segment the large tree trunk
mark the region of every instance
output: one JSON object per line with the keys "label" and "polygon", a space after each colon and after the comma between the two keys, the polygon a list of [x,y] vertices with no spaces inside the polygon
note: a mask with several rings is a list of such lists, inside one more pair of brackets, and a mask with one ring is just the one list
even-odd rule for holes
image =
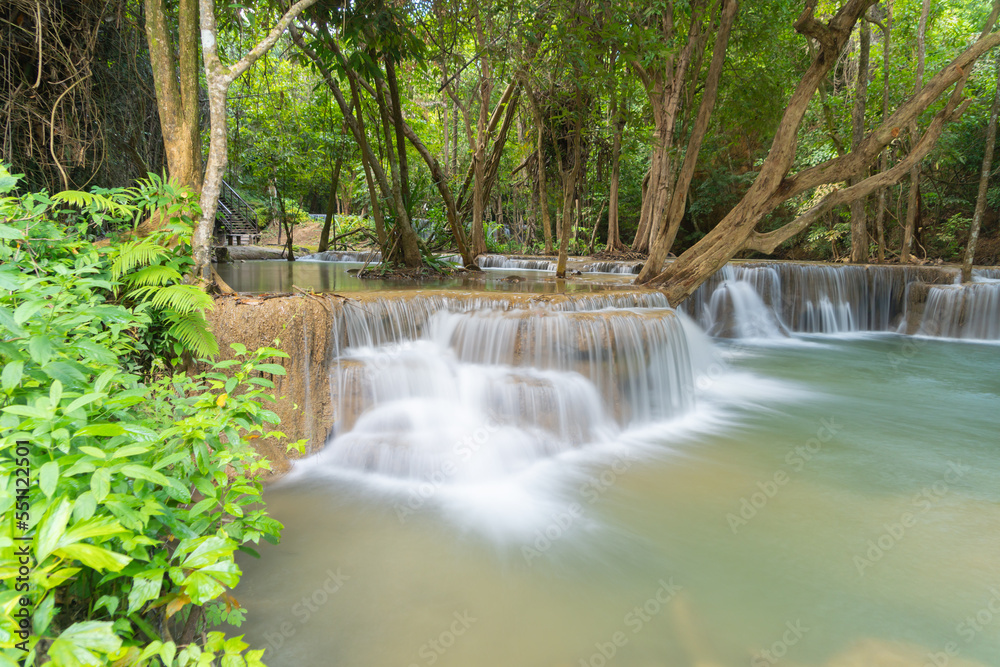
{"label": "large tree trunk", "polygon": [[561,220],[560,225],[560,243],[556,274],[557,278],[565,278],[568,258],[568,248],[572,223],[573,208],[578,180],[582,171],[582,120],[577,120],[574,128],[567,160],[572,160],[571,164],[561,167],[562,187],[563,191]]}
{"label": "large tree trunk", "polygon": [[991,172],[997,133],[998,111],[1000,111],[1000,51],[995,56],[996,72],[997,78],[996,91],[988,123],[984,156],[975,209],[971,223],[968,243],[962,268],[962,281],[967,282],[971,280],[971,273],[975,255],[975,250],[979,233],[987,202],[987,197],[989,177]]}
{"label": "large tree trunk", "polygon": [[474,172],[474,185],[472,207],[472,227],[471,242],[473,256],[485,253],[487,249],[485,240],[484,217],[487,195],[485,180],[487,171],[486,154],[489,137],[487,130],[493,85],[489,58],[486,53],[487,40],[481,11],[477,11],[475,19],[476,26],[477,46],[480,51],[479,110],[477,125],[477,135],[473,160]]}
{"label": "large tree trunk", "polygon": [[527,83],[524,87],[536,128],[537,181],[537,186],[544,239],[544,251],[547,256],[553,253],[553,244],[550,213],[548,205],[548,191],[546,175],[546,157],[544,147],[544,137],[545,129],[544,120],[534,92]]}
{"label": "large tree trunk", "polygon": [[[410,269],[422,266],[422,259],[416,234],[411,224],[408,210],[404,197],[405,187],[403,183],[398,157],[400,150],[395,144],[395,140],[385,87],[381,85],[375,89],[375,99],[380,112],[386,145],[386,155],[390,164],[391,186],[390,193],[395,216],[394,222],[400,245],[403,264]],[[385,259],[390,261],[394,258],[395,252]]]}
{"label": "large tree trunk", "polygon": [[201,39],[210,107],[210,140],[209,155],[200,199],[201,215],[195,227],[192,237],[193,270],[195,277],[207,283],[211,281],[211,244],[221,186],[227,159],[227,126],[226,99],[231,83],[269,50],[297,16],[318,0],[299,0],[288,9],[263,40],[256,45],[233,66],[227,68],[219,58],[214,0],[199,0]]}
{"label": "large tree trunk", "polygon": [[642,282],[647,281],[659,273],[675,239],[685,212],[687,197],[697,164],[697,158],[713,112],[720,78],[725,59],[729,37],[738,9],[738,0],[726,0],[722,9],[719,26],[701,101],[681,169],[673,186],[669,207],[666,212],[666,224],[662,226],[652,244],[648,258],[636,280]]}
{"label": "large tree trunk", "polygon": [[[868,85],[870,45],[870,25],[863,18],[860,22],[858,69],[852,118],[852,150],[856,150],[864,137],[865,127],[866,100]],[[852,202],[850,207],[851,247],[850,261],[856,263],[867,263],[869,256],[868,250],[869,246],[865,205],[865,198],[858,198]],[[851,184],[860,183],[864,178],[863,174],[852,179]]]}
{"label": "large tree trunk", "polygon": [[[675,306],[693,292],[702,282],[721,268],[741,249],[751,249],[767,253],[806,228],[835,206],[846,204],[900,178],[930,152],[947,123],[957,118],[971,103],[962,97],[964,84],[977,58],[1000,43],[1000,32],[989,34],[1000,10],[1000,2],[996,3],[982,36],[936,75],[915,95],[901,105],[886,122],[867,135],[855,150],[789,176],[796,154],[797,135],[810,102],[819,84],[836,62],[855,24],[875,0],[848,0],[834,17],[824,24],[813,16],[815,5],[808,6],[794,24],[797,31],[820,42],[820,48],[789,101],[766,158],[757,177],[744,197],[717,226],[651,282],[663,286],[669,302]],[[833,191],[796,219],[773,232],[757,233],[754,228],[770,212],[791,198],[825,184],[842,182],[863,172],[879,153],[898,133],[898,129],[912,122],[954,84],[952,94],[906,157],[892,169],[869,177],[855,185]]]}
{"label": "large tree trunk", "polygon": [[[891,36],[893,16],[893,0],[888,0],[886,7],[886,17],[883,29],[883,59],[882,124],[888,119],[889,97],[889,81],[891,45]],[[877,262],[881,264],[885,262],[885,220],[887,208],[887,199],[888,187],[879,188],[876,221]],[[880,155],[880,172],[888,171],[889,152],[886,148]]]}
{"label": "large tree trunk", "polygon": [[198,0],[179,0],[177,9],[178,25],[177,65],[165,0],[145,0],[146,23],[145,27],[156,94],[161,130],[170,178],[196,191],[200,191],[202,182],[202,158],[200,136],[198,94],[198,27],[199,21]]}
{"label": "large tree trunk", "polygon": [[343,158],[337,158],[336,162],[331,174],[328,203],[326,215],[317,248],[318,252],[324,252],[328,249],[330,235],[336,213],[338,184],[343,163]]}
{"label": "large tree trunk", "polygon": [[[642,81],[651,105],[654,125],[648,190],[644,194],[637,233],[632,245],[632,251],[643,252],[649,250],[652,241],[658,237],[665,218],[672,190],[671,154],[674,148],[674,129],[681,107],[686,80],[692,61],[704,48],[708,35],[703,29],[705,0],[693,0],[687,41],[678,54],[668,56],[663,64],[647,68],[639,59],[632,60],[632,67]],[[677,39],[672,4],[668,4],[658,18],[664,43],[670,43]]]}
{"label": "large tree trunk", "polygon": [[612,164],[609,190],[608,219],[608,232],[606,250],[611,251],[625,250],[620,238],[619,209],[620,169],[621,140],[624,128],[624,123],[615,118],[614,125],[612,147]]}
{"label": "large tree trunk", "polygon": [[[920,216],[920,164],[915,164],[910,173],[910,184],[906,219],[900,257],[900,263],[906,263],[912,261],[911,255],[917,220]],[[926,39],[926,30],[930,6],[930,0],[923,0],[921,15],[918,23],[917,42],[917,60],[915,80],[915,94],[919,93],[923,84],[923,78],[925,65]],[[916,143],[918,135],[918,130],[915,118],[910,125],[911,142]]]}
{"label": "large tree trunk", "polygon": [[410,210],[410,200],[409,169],[403,127],[404,123],[395,66],[395,59],[390,55],[385,57],[386,78],[391,106],[391,115],[395,132],[395,138],[398,155],[398,159],[400,178],[400,186],[403,204],[406,209]]}

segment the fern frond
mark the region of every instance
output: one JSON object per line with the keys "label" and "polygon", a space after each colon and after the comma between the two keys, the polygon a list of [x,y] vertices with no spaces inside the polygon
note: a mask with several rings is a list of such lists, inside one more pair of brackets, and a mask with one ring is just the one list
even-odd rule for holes
{"label": "fern frond", "polygon": [[219,349],[217,341],[203,313],[199,312],[182,313],[174,312],[166,312],[166,320],[172,323],[167,333],[183,345],[186,349],[197,357],[213,357],[218,354]]}
{"label": "fern frond", "polygon": [[112,264],[111,270],[113,279],[117,279],[130,272],[138,266],[152,265],[157,259],[170,255],[170,250],[158,244],[143,240],[128,242],[121,247]]}
{"label": "fern frond", "polygon": [[108,211],[116,215],[124,217],[131,217],[134,211],[131,208],[120,203],[107,196],[79,191],[71,190],[67,190],[51,196],[53,201],[59,202],[83,208],[92,207],[102,211]]}
{"label": "fern frond", "polygon": [[123,282],[132,287],[149,286],[163,286],[173,282],[180,282],[184,279],[180,272],[169,266],[155,264],[143,268],[133,273],[127,275],[123,278]]}
{"label": "fern frond", "polygon": [[196,311],[213,309],[214,303],[211,297],[196,286],[192,285],[171,285],[163,287],[150,285],[138,288],[130,292],[130,296],[142,301],[147,301],[155,308],[163,310],[174,310],[181,314],[186,314]]}

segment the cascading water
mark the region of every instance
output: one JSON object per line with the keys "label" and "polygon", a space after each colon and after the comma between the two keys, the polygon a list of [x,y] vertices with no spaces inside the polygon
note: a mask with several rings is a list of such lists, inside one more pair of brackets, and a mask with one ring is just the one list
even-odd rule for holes
{"label": "cascading water", "polygon": [[1000,340],[1000,281],[980,277],[978,281],[964,285],[931,287],[928,293],[920,328],[918,333],[938,337],[989,340]]}
{"label": "cascading water", "polygon": [[346,262],[354,262],[377,263],[381,262],[382,256],[380,252],[376,251],[325,251],[304,256],[298,259],[298,261]]}
{"label": "cascading water", "polygon": [[477,258],[477,263],[480,268],[487,269],[533,270],[542,271],[556,271],[556,263],[546,260],[542,260],[526,258],[512,258],[502,255],[482,255]]}
{"label": "cascading water", "polygon": [[641,271],[642,263],[628,263],[612,261],[601,261],[587,264],[580,270],[584,273],[604,273],[632,275],[637,274]]}
{"label": "cascading water", "polygon": [[[303,465],[375,472],[394,478],[426,480],[448,469],[450,481],[459,482],[506,476],[524,470],[538,460],[591,444],[611,442],[622,430],[679,417],[694,407],[695,378],[711,357],[704,335],[682,322],[684,316],[668,308],[663,295],[653,292],[606,293],[556,300],[499,300],[486,296],[428,296],[375,300],[361,306],[345,307],[336,325],[330,390],[336,401],[337,424],[325,450]],[[477,432],[490,441],[470,456]]]}
{"label": "cascading water", "polygon": [[[915,267],[849,266],[827,266],[787,263],[729,264],[696,290],[684,307],[705,329],[718,336],[739,337],[780,336],[784,331],[828,334],[858,332],[897,331],[905,317],[908,285],[917,282],[954,282],[957,274],[954,270],[927,270]],[[751,292],[760,299],[753,299]]]}

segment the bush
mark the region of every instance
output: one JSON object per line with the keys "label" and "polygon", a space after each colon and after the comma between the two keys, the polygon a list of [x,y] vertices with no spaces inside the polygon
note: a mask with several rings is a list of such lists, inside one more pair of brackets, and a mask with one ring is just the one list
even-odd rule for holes
{"label": "bush", "polygon": [[[205,665],[222,658],[225,665],[260,665],[261,651],[252,651],[239,637],[227,638],[220,632],[203,633],[210,621],[239,623],[243,614],[229,592],[241,575],[233,556],[263,538],[276,542],[282,527],[263,509],[258,472],[269,467],[248,444],[251,438],[281,434],[265,432],[278,418],[263,405],[272,383],[261,374],[284,374],[281,366],[268,360],[285,354],[270,348],[251,353],[237,346],[236,359],[214,364],[209,372],[192,376],[173,372],[149,342],[159,320],[169,352],[197,353],[207,331],[200,332],[201,344],[178,331],[173,315],[201,315],[205,305],[178,288],[186,239],[181,234],[172,249],[154,240],[133,241],[117,250],[97,248],[88,238],[88,208],[111,211],[123,218],[148,214],[136,193],[7,196],[16,181],[0,166],[0,406],[0,506],[11,527],[0,535],[0,665]],[[169,227],[176,236],[185,230],[183,216],[176,216]],[[163,187],[151,179],[143,189]]]}

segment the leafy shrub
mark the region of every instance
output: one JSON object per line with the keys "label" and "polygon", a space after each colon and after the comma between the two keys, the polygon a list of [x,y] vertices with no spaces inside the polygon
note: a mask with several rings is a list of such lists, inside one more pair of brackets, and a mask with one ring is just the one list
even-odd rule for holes
{"label": "leafy shrub", "polygon": [[[254,437],[281,435],[266,431],[278,418],[262,405],[272,384],[264,374],[284,374],[283,368],[268,359],[286,355],[269,347],[253,353],[235,345],[236,359],[214,364],[208,372],[193,376],[167,372],[165,362],[154,357],[149,369],[139,359],[151,353],[147,340],[158,313],[169,321],[171,314],[185,314],[178,296],[168,296],[182,270],[183,224],[169,228],[180,236],[172,249],[150,240],[131,242],[120,252],[98,248],[85,237],[92,224],[85,210],[67,213],[58,208],[60,201],[108,211],[123,219],[139,210],[134,198],[92,194],[3,196],[13,188],[12,177],[0,166],[0,419],[0,508],[9,527],[0,534],[0,665],[207,665],[259,665],[263,651],[252,651],[240,638],[207,631],[207,624],[240,618],[217,609],[239,607],[228,591],[241,577],[233,556],[263,539],[277,541],[281,527],[263,508],[258,474],[269,467],[247,443]],[[169,345],[193,353],[197,348],[178,335]],[[25,544],[31,553],[28,568],[20,559]],[[201,315],[202,301],[185,310]]]}

